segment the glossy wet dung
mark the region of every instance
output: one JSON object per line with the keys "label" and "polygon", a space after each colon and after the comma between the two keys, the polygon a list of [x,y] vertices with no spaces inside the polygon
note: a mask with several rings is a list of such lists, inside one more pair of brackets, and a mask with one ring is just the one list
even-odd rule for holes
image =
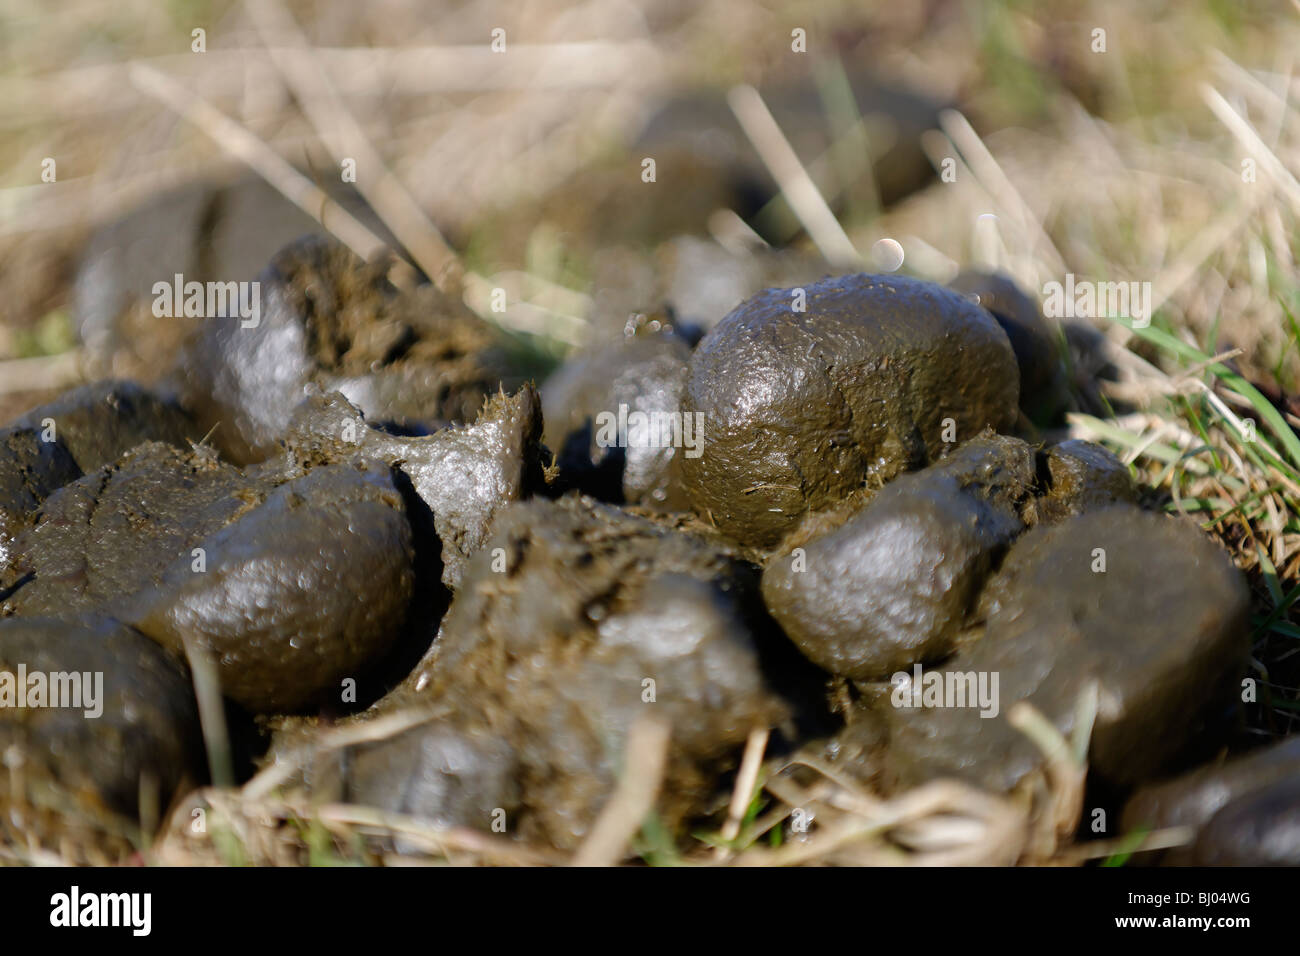
{"label": "glossy wet dung", "polygon": [[307,385],[341,391],[371,419],[419,430],[473,419],[485,398],[511,377],[496,335],[480,318],[430,285],[401,293],[385,279],[386,263],[366,263],[333,239],[310,237],[284,248],[256,279],[260,289],[260,315],[257,320],[234,317],[208,319],[189,350],[184,375],[185,397],[206,428],[215,427],[214,441],[237,461],[259,460],[273,454],[295,408],[308,396]]}
{"label": "glossy wet dung", "polygon": [[703,414],[707,452],[683,463],[684,480],[693,508],[741,543],[774,546],[806,512],[822,509],[866,483],[879,484],[937,459],[946,446],[970,439],[986,427],[1007,431],[1016,420],[1019,373],[1007,336],[989,314],[956,293],[907,277],[861,275],[826,279],[802,289],[771,289],[751,298],[710,331],[691,356],[684,411]]}
{"label": "glossy wet dung", "polygon": [[[284,792],[322,802],[352,802],[563,854],[581,849],[627,773],[632,731],[649,721],[669,728],[654,821],[678,844],[720,826],[750,734],[767,730],[766,759],[809,756],[838,776],[884,796],[952,775],[1004,793],[1044,773],[1045,755],[1007,716],[1025,700],[1066,736],[1095,692],[1088,779],[1130,801],[1124,826],[1192,826],[1183,860],[1280,862],[1293,858],[1295,776],[1286,747],[1193,772],[1227,741],[1249,651],[1249,594],[1224,552],[1191,523],[1140,508],[1131,470],[1102,447],[1076,440],[1046,442],[1032,426],[1054,420],[1064,399],[1056,343],[1033,301],[1001,276],[966,274],[950,288],[901,276],[845,275],[751,295],[702,336],[653,302],[617,336],[597,332],[538,389],[515,380],[497,331],[430,285],[404,291],[332,240],[317,237],[287,246],[261,272],[261,319],[244,327],[236,315],[205,318],[187,352],[181,395],[115,380],[76,388],[0,431],[0,667],[102,671],[106,688],[101,721],[0,709],[0,748],[24,747],[33,786],[70,792],[69,808],[31,823],[53,841],[88,827],[112,835],[110,857],[132,853],[122,822],[150,816],[208,773],[192,691],[214,674],[236,735],[269,744],[262,766],[289,760]],[[957,702],[910,691],[926,673],[994,693]],[[678,425],[656,444],[633,441],[636,414]],[[427,848],[409,833],[390,838],[396,852]]]}

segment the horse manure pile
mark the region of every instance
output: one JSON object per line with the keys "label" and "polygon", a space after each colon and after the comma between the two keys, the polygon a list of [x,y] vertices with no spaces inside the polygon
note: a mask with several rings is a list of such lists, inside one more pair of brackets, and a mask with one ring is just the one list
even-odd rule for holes
{"label": "horse manure pile", "polygon": [[[1130,801],[1125,825],[1195,827],[1194,862],[1300,862],[1300,848],[1263,832],[1294,832],[1300,764],[1287,744],[1216,767],[1196,766],[1230,735],[1248,652],[1248,589],[1226,555],[1193,525],[1146,509],[1127,469],[1104,448],[1075,440],[1045,445],[1035,427],[1058,420],[1067,399],[1056,331],[1006,277],[967,272],[950,288],[901,276],[845,275],[752,296],[701,336],[665,318],[575,354],[539,388],[525,379],[501,333],[429,285],[404,292],[330,239],[290,244],[259,275],[259,308],[203,320],[153,387],[111,380],[75,389],[0,431],[0,743],[9,783],[0,789],[6,843],[57,851],[74,861],[123,859],[159,835],[174,846],[196,803],[236,791],[196,788],[263,777],[243,797],[352,804],[556,859],[585,849],[603,815],[650,765],[656,839],[678,852],[705,853],[694,833],[723,830],[745,745],[763,732],[770,772],[797,780],[815,762],[883,799],[953,778],[1038,812],[1060,758],[1042,745],[1044,729],[1085,746],[1089,785]],[[364,856],[428,850],[414,834],[367,840]],[[1040,718],[1037,737],[1012,718],[1025,704]],[[798,836],[789,818],[774,824],[780,837]]]}

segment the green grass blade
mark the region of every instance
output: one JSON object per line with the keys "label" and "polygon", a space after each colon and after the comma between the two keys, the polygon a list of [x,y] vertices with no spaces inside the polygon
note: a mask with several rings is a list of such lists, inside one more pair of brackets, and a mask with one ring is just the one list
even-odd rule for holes
{"label": "green grass blade", "polygon": [[[1207,366],[1224,384],[1249,401],[1256,412],[1282,444],[1292,469],[1300,469],[1300,439],[1269,400],[1244,378],[1221,363],[1215,362]],[[1211,358],[1195,347],[1156,327],[1135,328],[1129,325],[1134,334],[1190,364],[1208,363]]]}

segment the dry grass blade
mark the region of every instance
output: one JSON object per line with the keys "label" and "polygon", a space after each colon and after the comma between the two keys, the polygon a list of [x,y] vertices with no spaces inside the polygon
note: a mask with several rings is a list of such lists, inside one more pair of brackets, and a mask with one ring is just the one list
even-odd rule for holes
{"label": "dry grass blade", "polygon": [[1176,292],[1192,280],[1208,259],[1224,246],[1227,241],[1247,223],[1269,196],[1268,191],[1261,190],[1248,200],[1232,205],[1216,216],[1212,222],[1197,232],[1195,236],[1170,264],[1153,280],[1151,309],[1152,313],[1159,311]]}
{"label": "dry grass blade", "polygon": [[[475,92],[497,90],[571,89],[607,85],[621,80],[631,70],[654,71],[660,58],[658,51],[646,41],[596,41],[548,44],[512,44],[506,59],[482,45],[387,47],[319,47],[315,52],[338,90],[346,96],[417,95],[441,92]],[[56,71],[37,77],[0,77],[0,125],[36,123],[53,111],[65,117],[129,110],[139,105],[135,98],[119,96],[123,85],[130,81],[125,63],[108,63]],[[180,74],[212,97],[235,97],[245,93],[248,58],[245,50],[212,49],[199,58],[190,53],[164,55],[143,59],[145,65],[171,75]],[[285,51],[275,46],[268,51],[273,57]],[[270,64],[258,64],[259,69],[270,70]]]}
{"label": "dry grass blade", "polygon": [[408,839],[422,841],[436,852],[443,853],[449,849],[465,851],[487,860],[530,866],[555,865],[561,862],[558,854],[462,827],[440,827],[426,820],[351,804],[325,804],[316,809],[309,817],[327,823],[339,823],[381,830]]}
{"label": "dry grass blade", "polygon": [[1051,852],[1075,830],[1082,814],[1084,791],[1087,773],[1086,754],[1099,703],[1099,688],[1093,681],[1083,691],[1076,706],[1075,734],[1071,740],[1064,738],[1054,725],[1027,701],[1019,701],[1008,710],[1007,719],[1010,724],[1023,732],[1040,748],[1046,760],[1046,776],[1050,789],[1048,811],[1042,819],[1045,832],[1041,844]]}
{"label": "dry grass blade", "polygon": [[198,706],[201,729],[208,757],[209,768],[214,784],[219,787],[233,787],[235,780],[232,754],[217,666],[210,653],[187,634],[184,639],[186,656],[189,663]]}
{"label": "dry grass blade", "polygon": [[1174,848],[1189,844],[1195,837],[1195,828],[1185,826],[1168,828],[1149,832],[1135,846],[1129,837],[1092,841],[1062,850],[1060,856],[1062,862],[1081,864],[1097,859],[1102,859],[1119,854],[1127,854]]}
{"label": "dry grass blade", "polygon": [[[728,810],[728,815],[721,832],[722,839],[728,843],[735,841],[739,835],[743,820],[755,793],[770,732],[766,727],[753,730],[748,737]],[[730,857],[730,852],[724,845],[716,848],[715,856],[720,861]]]}
{"label": "dry grass blade", "polygon": [[609,802],[602,811],[590,835],[574,856],[572,864],[576,866],[610,866],[620,861],[625,853],[628,842],[638,831],[657,798],[666,766],[671,730],[669,722],[649,714],[644,714],[633,723],[629,731],[625,748],[626,762],[623,775]]}
{"label": "dry grass blade", "polygon": [[1206,84],[1201,87],[1202,97],[1215,115],[1250,153],[1257,159],[1298,212],[1300,212],[1300,185],[1274,152],[1262,139],[1251,124],[1238,113],[1216,89]]}
{"label": "dry grass blade", "polygon": [[[399,844],[402,858],[414,862],[422,856],[436,861],[518,866],[561,865],[564,861],[560,854],[548,848],[532,846],[513,839],[361,805],[329,803],[315,805],[303,799],[250,798],[237,791],[209,788],[193,793],[188,801],[177,807],[156,850],[155,859],[164,865],[229,864],[278,865],[303,863],[305,854],[323,863],[350,862],[361,847],[370,858],[392,856],[383,848]],[[334,858],[321,840],[325,835],[334,846],[348,848],[348,854]],[[314,851],[305,846],[301,834],[304,829],[316,833]]]}
{"label": "dry grass blade", "polygon": [[310,745],[301,747],[280,756],[246,783],[241,790],[243,796],[253,800],[261,799],[290,780],[294,774],[315,756],[347,747],[392,737],[436,718],[438,714],[422,709],[408,709],[389,714],[367,721],[334,728],[322,734]]}
{"label": "dry grass blade", "polygon": [[[246,5],[271,56],[297,98],[300,105],[338,163],[347,158],[355,160],[358,171],[355,185],[421,269],[443,290],[455,287],[459,278],[451,273],[459,268],[459,260],[411,194],[392,173],[343,102],[290,15],[277,0],[248,0]],[[290,48],[275,46],[276,36],[290,40]]]}
{"label": "dry grass blade", "polygon": [[[856,862],[921,865],[1007,865],[1017,860],[1025,844],[1025,818],[1014,804],[950,779],[924,785],[873,806],[872,813],[846,813],[802,842],[793,842],[777,849],[750,849],[736,859],[738,866],[785,866],[834,860],[839,852],[853,848]],[[899,841],[882,839],[891,834]]]}
{"label": "dry grass blade", "polygon": [[756,89],[746,84],[729,90],[728,101],[742,128],[773,176],[790,206],[816,245],[828,261],[840,268],[860,267],[863,261],[792,148]]}
{"label": "dry grass blade", "polygon": [[84,356],[79,348],[56,355],[29,358],[0,360],[0,394],[13,393],[65,387],[84,381],[82,363]]}
{"label": "dry grass blade", "polygon": [[[463,278],[463,297],[466,305],[481,316],[515,331],[547,337],[571,347],[577,347],[586,343],[588,338],[587,322],[581,316],[541,305],[524,299],[522,295],[510,295],[509,276],[497,275],[489,278],[468,271]],[[499,290],[507,291],[508,306],[505,312],[493,311],[494,299]]]}
{"label": "dry grass blade", "polygon": [[1050,271],[1061,273],[1066,271],[1065,262],[1056,246],[1047,234],[1038,218],[1029,207],[964,115],[957,111],[948,109],[939,116],[943,130],[965,157],[972,170],[994,199],[1005,209],[1016,216],[1033,234],[1038,245],[1048,258],[1047,266]]}
{"label": "dry grass blade", "polygon": [[131,82],[140,90],[154,97],[197,126],[224,150],[253,169],[297,207],[319,222],[362,258],[369,259],[388,248],[382,240],[293,167],[264,142],[201,98],[152,68],[134,63],[130,71]]}

